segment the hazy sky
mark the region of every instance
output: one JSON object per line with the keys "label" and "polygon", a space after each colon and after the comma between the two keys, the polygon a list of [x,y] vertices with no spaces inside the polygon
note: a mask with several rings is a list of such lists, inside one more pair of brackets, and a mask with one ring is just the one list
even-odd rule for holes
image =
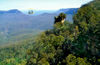
{"label": "hazy sky", "polygon": [[30,8],[33,8],[35,10],[55,10],[63,8],[75,8],[79,7],[84,4],[93,0],[0,0],[0,10],[8,10],[13,9],[26,10]]}

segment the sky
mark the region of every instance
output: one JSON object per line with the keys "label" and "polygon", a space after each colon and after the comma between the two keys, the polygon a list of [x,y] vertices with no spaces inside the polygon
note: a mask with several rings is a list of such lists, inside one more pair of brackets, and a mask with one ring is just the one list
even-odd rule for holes
{"label": "sky", "polygon": [[14,9],[23,10],[27,10],[31,8],[31,9],[36,10],[56,10],[64,8],[79,8],[80,7],[84,4],[88,3],[89,2],[93,0],[0,0],[0,10],[7,10]]}

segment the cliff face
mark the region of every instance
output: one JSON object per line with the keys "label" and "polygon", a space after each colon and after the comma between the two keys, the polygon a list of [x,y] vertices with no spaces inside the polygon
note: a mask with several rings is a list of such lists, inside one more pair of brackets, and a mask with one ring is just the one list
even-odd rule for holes
{"label": "cliff face", "polygon": [[54,23],[60,22],[63,23],[65,21],[66,15],[67,14],[61,13],[59,14],[61,15],[55,16],[55,20]]}
{"label": "cliff face", "polygon": [[61,23],[64,23],[65,19],[63,19],[62,18]]}

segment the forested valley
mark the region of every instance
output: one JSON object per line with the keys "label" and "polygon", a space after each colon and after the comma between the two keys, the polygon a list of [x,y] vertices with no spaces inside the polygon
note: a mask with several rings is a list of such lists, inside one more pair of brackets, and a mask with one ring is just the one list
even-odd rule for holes
{"label": "forested valley", "polygon": [[78,10],[77,12],[73,17],[73,23],[68,22],[70,21],[64,21],[62,24],[61,20],[62,20],[68,16],[64,13],[61,13],[57,16],[55,16],[55,22],[53,28],[54,29],[47,30],[39,34],[34,35],[22,40],[18,43],[17,44],[13,44],[2,47],[0,47],[0,65],[100,65],[100,1],[98,0],[94,0],[86,4],[81,6]]}

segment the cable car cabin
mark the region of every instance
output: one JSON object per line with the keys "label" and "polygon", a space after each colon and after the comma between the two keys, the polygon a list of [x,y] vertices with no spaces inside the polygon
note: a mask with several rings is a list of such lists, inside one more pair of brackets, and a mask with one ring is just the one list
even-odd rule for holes
{"label": "cable car cabin", "polygon": [[33,14],[35,13],[31,10],[27,13],[29,14]]}

